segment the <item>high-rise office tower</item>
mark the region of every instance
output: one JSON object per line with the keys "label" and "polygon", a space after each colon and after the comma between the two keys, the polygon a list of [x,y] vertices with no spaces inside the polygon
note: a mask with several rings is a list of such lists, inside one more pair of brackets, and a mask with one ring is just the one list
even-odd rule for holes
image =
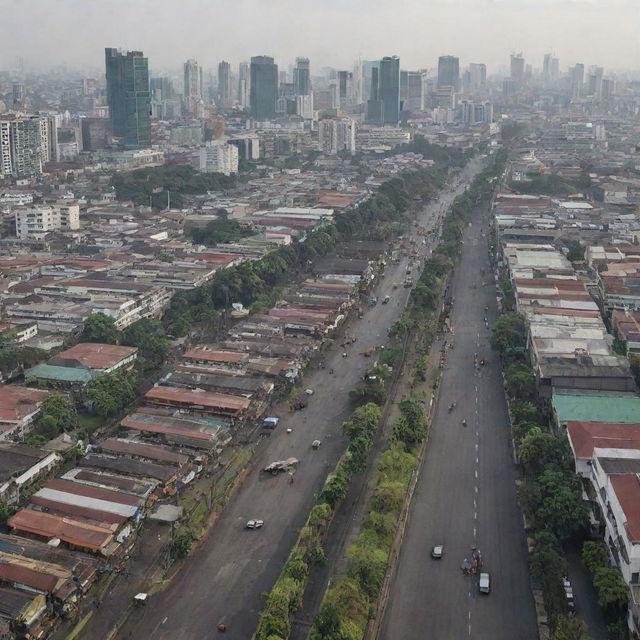
{"label": "high-rise office tower", "polygon": [[382,108],[381,123],[397,126],[399,120],[400,102],[400,62],[399,57],[395,56],[391,57],[387,56],[380,61],[379,82],[379,91],[378,93]]}
{"label": "high-rise office tower", "polygon": [[218,94],[220,102],[223,107],[229,107],[231,104],[231,66],[229,62],[221,61],[218,66]]}
{"label": "high-rise office tower", "polygon": [[193,59],[189,59],[184,64],[184,96],[187,101],[191,99],[197,100],[202,98],[202,73],[197,61]]}
{"label": "high-rise office tower", "polygon": [[556,56],[551,59],[550,66],[550,76],[553,81],[557,80],[559,76],[559,60]]}
{"label": "high-rise office tower", "polygon": [[453,87],[455,91],[459,90],[460,83],[459,76],[459,59],[454,56],[446,55],[448,56],[440,56],[438,60],[438,74],[437,85],[438,87],[447,86]]}
{"label": "high-rise office tower", "polygon": [[238,103],[244,108],[249,108],[250,104],[250,64],[246,62],[242,62],[239,64],[238,83]]}
{"label": "high-rise office tower", "polygon": [[[365,103],[372,99],[372,82],[373,68],[378,69],[379,61],[362,61],[361,67],[362,69],[362,81],[361,91],[362,101]],[[376,99],[377,97],[377,88],[376,90]]]}
{"label": "high-rise office tower", "polygon": [[278,68],[272,57],[264,56],[251,57],[250,74],[250,106],[251,116],[254,120],[261,121],[270,120],[275,117],[276,107],[276,103],[278,96]]}
{"label": "high-rise office tower", "polygon": [[183,93],[184,103],[184,107],[187,113],[192,116],[197,115],[198,107],[202,101],[203,95],[203,69],[199,65],[197,61],[193,59],[189,59],[184,64],[184,89]]}
{"label": "high-rise office tower", "polygon": [[20,83],[13,83],[12,90],[12,96],[13,108],[18,109],[24,107],[25,97],[25,89],[24,84]]}
{"label": "high-rise office tower", "polygon": [[400,80],[400,98],[402,111],[420,111],[424,110],[424,91],[425,77],[426,73],[423,71],[401,71]]}
{"label": "high-rise office tower", "polygon": [[351,105],[353,94],[352,84],[353,80],[352,72],[348,71],[337,71],[337,101],[340,108],[343,109]]}
{"label": "high-rise office tower", "polygon": [[512,54],[510,58],[510,77],[514,82],[517,88],[521,87],[524,83],[525,69],[525,61],[523,55],[520,53],[516,54]]}
{"label": "high-rise office tower", "polygon": [[295,95],[309,95],[311,92],[310,63],[308,58],[298,57],[296,60],[296,65],[294,69],[294,91]]}
{"label": "high-rise office tower", "polygon": [[603,69],[602,67],[594,66],[590,68],[587,80],[587,94],[596,98],[602,98]]}
{"label": "high-rise office tower", "polygon": [[469,89],[473,92],[480,91],[486,88],[486,65],[482,63],[471,63],[469,66]]}
{"label": "high-rise office tower", "polygon": [[105,48],[107,98],[113,135],[121,139],[124,146],[130,148],[150,146],[151,141],[150,128],[150,117],[151,105],[149,85],[148,61],[141,51],[122,52],[114,48]]}
{"label": "high-rise office tower", "polygon": [[542,68],[543,79],[548,82],[551,76],[551,64],[552,54],[548,53],[544,55],[543,62],[543,70]]}
{"label": "high-rise office tower", "polygon": [[583,95],[584,76],[584,64],[578,63],[569,69],[571,89],[572,98],[577,98]]}

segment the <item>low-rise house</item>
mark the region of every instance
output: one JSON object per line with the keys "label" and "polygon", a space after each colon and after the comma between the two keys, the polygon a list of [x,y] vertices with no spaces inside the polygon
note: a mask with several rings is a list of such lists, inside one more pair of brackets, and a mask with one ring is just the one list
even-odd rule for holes
{"label": "low-rise house", "polygon": [[157,386],[145,393],[145,399],[148,403],[160,406],[169,407],[190,412],[227,416],[237,418],[246,413],[250,405],[250,400],[244,397],[208,392],[200,390],[193,390],[164,386]]}
{"label": "low-rise house", "polygon": [[22,495],[32,484],[48,474],[61,462],[60,454],[39,449],[23,444],[0,442],[0,500],[10,504],[18,503]]}
{"label": "low-rise house", "polygon": [[138,348],[134,347],[97,343],[80,343],[54,356],[47,362],[51,365],[86,369],[98,374],[107,373],[120,369],[130,369],[133,365],[137,356]]}
{"label": "low-rise house", "polygon": [[41,403],[51,394],[47,391],[12,385],[0,386],[0,440],[5,439],[14,434],[18,433],[22,434],[28,429],[40,412]]}

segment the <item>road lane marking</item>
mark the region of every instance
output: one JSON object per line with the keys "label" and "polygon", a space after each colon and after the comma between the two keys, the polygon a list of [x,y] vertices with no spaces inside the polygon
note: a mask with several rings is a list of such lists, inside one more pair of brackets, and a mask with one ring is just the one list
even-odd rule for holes
{"label": "road lane marking", "polygon": [[477,480],[478,476],[478,470],[476,469],[474,473],[475,473],[475,477]]}
{"label": "road lane marking", "polygon": [[480,458],[476,457],[476,465],[480,464],[479,463],[479,459]]}
{"label": "road lane marking", "polygon": [[475,488],[475,492],[477,495],[478,491],[478,485],[476,485]]}

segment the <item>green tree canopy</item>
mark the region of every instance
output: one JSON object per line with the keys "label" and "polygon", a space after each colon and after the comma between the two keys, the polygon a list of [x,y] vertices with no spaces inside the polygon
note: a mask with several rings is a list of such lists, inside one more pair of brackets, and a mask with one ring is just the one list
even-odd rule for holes
{"label": "green tree canopy", "polygon": [[120,331],[116,328],[114,320],[108,316],[102,313],[96,313],[91,315],[85,320],[82,331],[80,335],[80,342],[86,342],[112,344],[119,344],[121,336]]}

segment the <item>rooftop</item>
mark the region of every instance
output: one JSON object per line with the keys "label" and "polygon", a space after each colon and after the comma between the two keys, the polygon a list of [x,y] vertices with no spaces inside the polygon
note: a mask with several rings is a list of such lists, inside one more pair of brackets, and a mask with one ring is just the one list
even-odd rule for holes
{"label": "rooftop", "polygon": [[97,370],[102,370],[114,367],[124,360],[136,354],[138,350],[137,347],[132,347],[98,343],[80,343],[58,354],[49,360],[49,364],[69,367],[80,366]]}
{"label": "rooftop", "polygon": [[553,393],[552,404],[560,425],[571,421],[637,424],[640,416],[640,397],[630,394],[584,393]]}

